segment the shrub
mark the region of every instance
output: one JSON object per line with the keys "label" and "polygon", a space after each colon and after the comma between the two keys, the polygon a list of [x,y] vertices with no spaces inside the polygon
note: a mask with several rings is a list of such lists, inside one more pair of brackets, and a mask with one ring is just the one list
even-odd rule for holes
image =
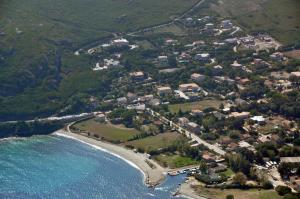
{"label": "shrub", "polygon": [[226,196],[226,199],[234,199],[234,196],[231,194],[230,194]]}
{"label": "shrub", "polygon": [[291,193],[291,188],[286,186],[282,186],[280,185],[276,187],[275,190],[276,190],[278,194],[282,196],[287,194],[290,193]]}

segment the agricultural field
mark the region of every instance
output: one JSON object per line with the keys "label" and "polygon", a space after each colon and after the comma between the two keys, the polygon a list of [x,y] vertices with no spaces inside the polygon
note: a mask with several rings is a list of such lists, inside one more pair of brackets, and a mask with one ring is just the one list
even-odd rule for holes
{"label": "agricultural field", "polygon": [[282,197],[283,196],[279,196],[276,191],[272,190],[262,190],[252,189],[248,190],[232,189],[227,189],[223,190],[211,188],[204,188],[206,187],[200,185],[195,187],[197,191],[199,194],[200,195],[206,198],[222,199],[226,198],[226,196],[230,194],[234,195],[234,198],[237,199],[281,199]]}
{"label": "agricultural field", "polygon": [[173,154],[161,154],[153,158],[160,164],[165,167],[174,168],[178,168],[186,166],[199,164],[199,161],[194,160],[189,157],[184,157],[179,155]]}
{"label": "agricultural field", "polygon": [[110,124],[100,123],[94,120],[95,119],[91,119],[75,124],[74,127],[82,132],[89,133],[100,138],[102,138],[107,141],[114,142],[124,142],[137,135],[141,133],[135,129],[129,129],[123,126],[118,126]]}
{"label": "agricultural field", "polygon": [[[90,71],[92,61],[87,55],[75,56],[74,51],[89,44],[109,37],[113,38],[113,33],[127,32],[165,22],[179,15],[194,5],[198,0],[168,0],[164,1],[154,0],[134,0],[130,1],[116,0],[91,0],[87,1],[77,0],[29,0],[25,1],[13,0],[3,0],[0,4],[0,98],[1,105],[0,112],[2,120],[31,118],[45,116],[56,113],[58,109],[63,109],[71,104],[82,103],[77,100],[98,90],[100,96],[104,95],[111,80],[107,74],[100,75],[94,74]],[[73,84],[80,80],[82,84]]]}
{"label": "agricultural field", "polygon": [[222,101],[218,100],[205,100],[201,101],[188,103],[178,104],[173,104],[168,106],[169,110],[173,113],[178,113],[180,110],[184,112],[189,111],[193,110],[191,109],[196,109],[203,110],[207,108],[219,108],[220,104],[221,106]]}
{"label": "agricultural field", "polygon": [[251,32],[265,32],[269,33],[282,43],[285,44],[290,44],[300,42],[300,11],[299,13],[300,2],[297,0],[223,0],[216,3],[211,4],[211,10],[215,12],[219,15],[225,18],[233,18],[244,29]]}
{"label": "agricultural field", "polygon": [[147,137],[145,138],[127,142],[126,145],[128,145],[132,146],[137,149],[141,149],[148,152],[152,150],[158,150],[158,149],[167,147],[173,144],[177,141],[184,138],[183,136],[177,133],[173,132],[168,132],[160,134],[153,136]]}

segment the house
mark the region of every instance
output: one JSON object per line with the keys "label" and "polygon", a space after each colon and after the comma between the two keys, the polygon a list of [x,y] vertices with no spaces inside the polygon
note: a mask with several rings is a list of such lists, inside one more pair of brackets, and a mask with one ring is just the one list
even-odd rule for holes
{"label": "house", "polygon": [[233,61],[235,62],[230,65],[230,66],[234,68],[242,68],[243,66],[244,65],[240,64],[236,61]]}
{"label": "house", "polygon": [[127,98],[125,97],[121,97],[117,99],[117,102],[118,106],[123,106],[127,104]]}
{"label": "house", "polygon": [[233,25],[231,21],[229,20],[223,20],[221,23],[221,27],[225,29],[232,29]]}
{"label": "house", "polygon": [[247,78],[243,78],[245,79],[240,79],[239,82],[241,85],[246,85],[250,83],[251,81]]}
{"label": "house", "polygon": [[206,161],[207,162],[215,162],[216,158],[213,154],[208,151],[203,151],[202,155],[202,159]]}
{"label": "house", "polygon": [[105,122],[106,118],[106,117],[103,113],[99,113],[95,115],[95,121],[100,122]]}
{"label": "house", "polygon": [[158,64],[162,67],[167,67],[169,64],[168,57],[166,56],[158,56],[157,61],[158,59]]}
{"label": "house", "polygon": [[130,75],[132,79],[132,80],[137,81],[143,81],[145,78],[145,76],[143,72],[141,71],[138,71],[130,73]]}
{"label": "house", "polygon": [[172,94],[172,92],[173,92],[171,88],[167,86],[163,86],[161,87],[157,87],[157,94],[160,96],[166,96]]}
{"label": "house", "polygon": [[208,53],[202,53],[200,54],[196,54],[194,58],[195,60],[199,61],[208,62],[210,59],[210,54]]}
{"label": "house", "polygon": [[229,116],[229,118],[233,118],[244,119],[248,118],[250,116],[250,112],[232,112]]}
{"label": "house", "polygon": [[198,109],[194,109],[190,111],[192,112],[190,114],[193,116],[198,117],[202,117],[204,115],[203,111],[202,111]]}
{"label": "house", "polygon": [[256,123],[261,124],[265,124],[266,122],[265,118],[262,116],[254,116],[250,118],[250,120]]}
{"label": "house", "polygon": [[193,83],[188,83],[190,84],[183,84],[179,85],[179,90],[182,92],[196,92],[200,90],[200,88],[197,84]]}
{"label": "house", "polygon": [[187,129],[192,132],[198,134],[201,132],[201,127],[197,124],[193,122],[189,122],[186,126]]}
{"label": "house", "polygon": [[205,76],[197,73],[193,73],[191,76],[191,79],[198,82],[205,80]]}
{"label": "house", "polygon": [[117,39],[113,40],[112,44],[115,46],[119,47],[128,46],[129,45],[129,41],[123,38],[119,39]]}
{"label": "house", "polygon": [[295,77],[299,78],[300,76],[300,71],[295,71],[297,72],[291,72],[291,77]]}
{"label": "house", "polygon": [[284,60],[284,58],[283,53],[279,52],[276,52],[270,55],[270,59],[274,61],[280,61]]}
{"label": "house", "polygon": [[155,106],[159,106],[160,104],[160,100],[156,98],[153,99],[151,99],[148,103],[150,104],[148,105]]}
{"label": "house", "polygon": [[205,28],[207,32],[213,32],[214,30],[214,24],[212,23],[207,23],[206,25],[205,23]]}
{"label": "house", "polygon": [[138,99],[137,95],[133,93],[129,92],[127,94],[127,98],[129,102],[132,102]]}
{"label": "house", "polygon": [[189,122],[189,120],[185,117],[180,117],[182,118],[178,118],[178,122],[180,126],[185,127]]}
{"label": "house", "polygon": [[238,40],[237,38],[227,38],[229,39],[225,39],[225,42],[229,44],[237,44]]}
{"label": "house", "polygon": [[300,163],[300,156],[296,157],[281,157],[280,160],[281,163]]}

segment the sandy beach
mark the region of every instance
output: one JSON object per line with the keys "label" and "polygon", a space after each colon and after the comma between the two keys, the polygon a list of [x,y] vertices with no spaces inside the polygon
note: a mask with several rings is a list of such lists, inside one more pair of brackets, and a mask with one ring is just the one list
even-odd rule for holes
{"label": "sandy beach", "polygon": [[198,185],[199,183],[198,181],[193,178],[190,177],[190,178],[183,183],[181,185],[179,189],[178,190],[179,195],[180,195],[187,198],[196,199],[207,199],[207,198],[199,196],[199,194],[195,192],[195,190],[190,186],[194,185]]}
{"label": "sandy beach", "polygon": [[146,154],[135,153],[134,151],[125,148],[120,146],[96,140],[92,138],[79,134],[72,133],[65,130],[59,130],[54,133],[54,134],[78,140],[85,143],[98,148],[106,152],[110,153],[123,159],[133,166],[140,170],[144,175],[145,179],[145,183],[150,186],[155,186],[159,184],[165,179],[167,170],[152,160],[148,158],[147,158]]}

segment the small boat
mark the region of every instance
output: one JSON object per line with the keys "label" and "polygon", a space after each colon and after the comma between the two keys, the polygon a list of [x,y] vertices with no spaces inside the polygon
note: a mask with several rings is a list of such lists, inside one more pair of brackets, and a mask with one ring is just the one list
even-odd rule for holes
{"label": "small boat", "polygon": [[173,176],[177,176],[179,173],[176,171],[172,171],[174,172],[168,172],[168,175]]}

